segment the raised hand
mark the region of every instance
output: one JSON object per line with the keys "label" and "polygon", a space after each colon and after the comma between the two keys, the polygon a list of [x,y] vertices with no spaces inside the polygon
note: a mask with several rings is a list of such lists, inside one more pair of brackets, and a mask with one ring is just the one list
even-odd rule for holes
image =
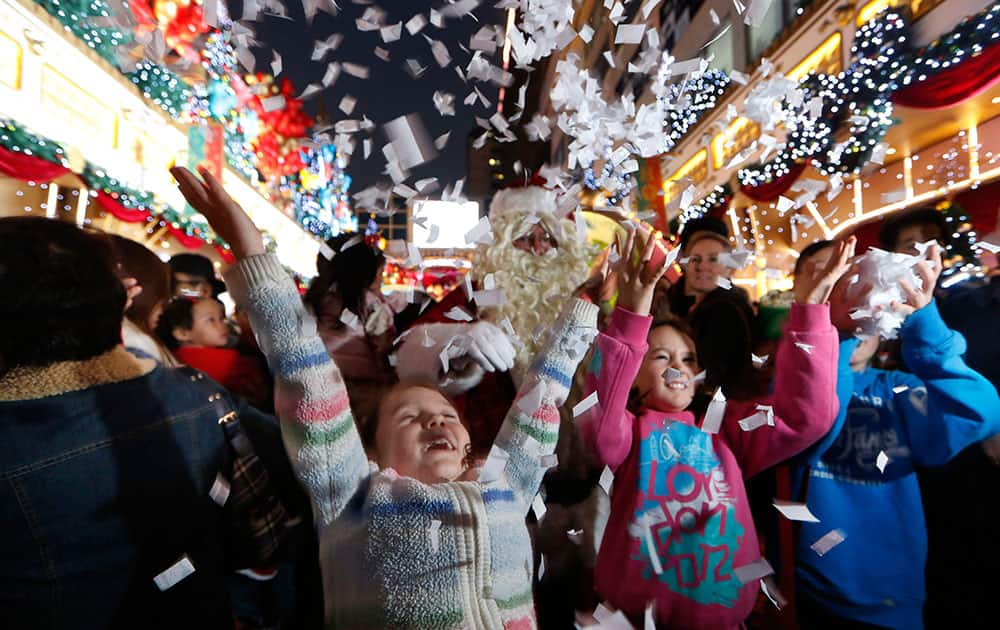
{"label": "raised hand", "polygon": [[599,261],[594,265],[588,278],[577,290],[574,294],[585,298],[595,304],[600,304],[610,301],[614,295],[616,280],[610,261],[610,247],[600,254]]}
{"label": "raised hand", "polygon": [[173,167],[170,172],[177,181],[181,192],[190,205],[204,215],[215,232],[228,243],[235,256],[239,259],[266,253],[260,232],[243,210],[226,192],[216,178],[208,170],[201,168],[197,169],[205,182],[200,180],[185,167]]}
{"label": "raised hand", "polygon": [[616,246],[621,255],[612,272],[617,276],[619,292],[617,305],[639,315],[648,315],[657,283],[667,269],[667,265],[651,266],[650,262],[653,256],[659,234],[655,232],[647,235],[641,256],[634,255],[637,247],[635,230],[629,229],[623,243],[620,238],[616,237]]}
{"label": "raised hand", "polygon": [[837,242],[834,246],[834,254],[824,268],[816,274],[802,274],[795,278],[794,288],[795,302],[801,304],[822,304],[828,301],[835,285],[842,275],[850,268],[855,252],[856,238],[852,236],[845,241]]}
{"label": "raised hand", "polygon": [[942,269],[941,255],[939,246],[935,242],[927,250],[927,260],[919,261],[914,267],[915,272],[921,280],[922,285],[920,289],[916,289],[906,279],[900,281],[900,286],[905,298],[905,302],[893,302],[892,308],[902,315],[907,316],[929,304],[932,299],[935,288]]}

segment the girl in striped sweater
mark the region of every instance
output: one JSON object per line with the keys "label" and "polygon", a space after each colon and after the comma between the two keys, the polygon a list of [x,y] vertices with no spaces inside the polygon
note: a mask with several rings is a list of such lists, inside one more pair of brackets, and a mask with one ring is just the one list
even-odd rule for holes
{"label": "girl in striped sweater", "polygon": [[225,276],[232,295],[248,313],[276,379],[276,404],[285,444],[298,477],[309,492],[319,536],[327,625],[340,628],[534,628],[531,545],[524,520],[553,454],[559,427],[558,407],[564,403],[577,366],[596,334],[597,306],[578,300],[571,301],[551,330],[548,344],[538,355],[479,475],[467,465],[468,433],[450,401],[435,390],[418,385],[398,385],[381,401],[374,431],[374,462],[368,461],[352,416],[342,378],[329,356],[293,284],[274,256],[265,253],[258,229],[211,175],[203,171],[204,184],[184,168],[173,171],[186,198],[230,245],[240,262]]}

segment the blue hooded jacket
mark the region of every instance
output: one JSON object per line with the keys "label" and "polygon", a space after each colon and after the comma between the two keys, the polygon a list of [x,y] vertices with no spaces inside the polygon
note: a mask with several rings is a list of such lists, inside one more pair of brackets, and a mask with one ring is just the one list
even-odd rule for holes
{"label": "blue hooded jacket", "polygon": [[[841,617],[890,628],[921,628],[927,541],[921,497],[914,466],[941,466],[965,447],[1000,431],[1000,399],[991,383],[964,363],[965,338],[945,325],[934,302],[908,316],[901,329],[903,358],[913,374],[869,368],[857,373],[850,370],[850,358],[858,342],[854,337],[841,342],[837,387],[841,410],[830,433],[795,462],[795,496],[803,497],[819,523],[802,523],[796,551],[797,588],[830,612]],[[846,539],[822,556],[811,549],[812,544],[836,528]],[[889,459],[881,472],[876,464],[882,451]]]}

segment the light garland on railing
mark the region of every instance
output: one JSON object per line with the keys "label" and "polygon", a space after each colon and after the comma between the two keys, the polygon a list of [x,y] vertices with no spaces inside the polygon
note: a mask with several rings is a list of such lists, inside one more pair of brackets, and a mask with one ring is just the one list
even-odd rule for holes
{"label": "light garland on railing", "polygon": [[[853,63],[848,69],[836,75],[809,74],[801,83],[802,101],[785,123],[790,130],[785,146],[767,163],[740,169],[736,175],[741,185],[754,187],[767,184],[788,174],[794,166],[809,160],[823,175],[856,174],[865,165],[893,122],[890,95],[897,87],[897,79],[907,71],[909,57],[905,48],[909,31],[908,23],[901,12],[889,11],[881,14],[858,30],[852,52]],[[823,102],[822,113],[814,119],[809,112],[809,102],[817,97]],[[848,124],[848,138],[842,143],[833,142],[834,133]]]}
{"label": "light garland on railing", "polygon": [[[660,100],[665,104],[666,116],[664,123],[665,132],[674,145],[707,113],[713,110],[731,83],[731,79],[725,71],[711,69],[691,79],[670,86],[666,97]],[[677,102],[683,99],[688,99],[682,105]]]}

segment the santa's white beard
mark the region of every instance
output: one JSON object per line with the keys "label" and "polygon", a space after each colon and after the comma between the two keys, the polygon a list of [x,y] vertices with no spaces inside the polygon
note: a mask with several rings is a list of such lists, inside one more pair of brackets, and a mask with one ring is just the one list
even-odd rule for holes
{"label": "santa's white beard", "polygon": [[486,275],[493,274],[497,288],[502,290],[506,299],[501,306],[481,309],[481,316],[499,326],[506,317],[523,345],[518,349],[512,374],[515,385],[519,386],[523,375],[531,363],[545,338],[545,330],[554,324],[563,307],[576,288],[586,280],[589,268],[589,246],[576,240],[575,225],[570,221],[551,221],[546,217],[542,222],[547,231],[561,241],[559,246],[540,256],[515,248],[512,243],[515,238],[525,233],[530,226],[526,214],[518,217],[503,217],[491,221],[494,235],[494,243],[478,250],[475,257],[473,271],[480,286]]}

